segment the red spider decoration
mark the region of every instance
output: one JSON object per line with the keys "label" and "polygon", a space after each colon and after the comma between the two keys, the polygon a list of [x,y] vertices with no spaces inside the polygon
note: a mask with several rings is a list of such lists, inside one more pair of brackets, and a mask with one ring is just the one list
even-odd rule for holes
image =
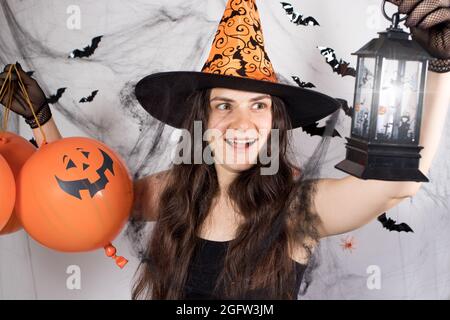
{"label": "red spider decoration", "polygon": [[355,240],[353,236],[348,236],[345,238],[341,239],[341,242],[340,246],[341,246],[343,250],[347,250],[351,252],[356,248],[355,245]]}

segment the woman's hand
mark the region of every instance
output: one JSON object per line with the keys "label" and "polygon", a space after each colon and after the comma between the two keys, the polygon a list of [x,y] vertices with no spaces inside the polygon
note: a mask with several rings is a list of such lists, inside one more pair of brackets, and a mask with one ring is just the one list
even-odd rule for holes
{"label": "woman's hand", "polygon": [[[16,63],[17,68],[30,100],[33,106],[33,109],[41,125],[48,121],[51,117],[51,113],[44,93],[35,79],[26,74],[21,67],[19,63]],[[24,117],[29,125],[33,128],[37,128],[33,114],[19,85],[16,72],[12,63],[5,66],[4,71],[0,75],[0,88],[5,81],[8,72],[12,67],[12,84],[14,92],[11,107],[12,111]],[[6,107],[8,98],[6,94],[0,102]]]}
{"label": "woman's hand", "polygon": [[399,12],[407,15],[405,25],[410,28],[413,39],[419,43],[429,54],[438,59],[450,59],[450,0],[386,0],[398,6]]}

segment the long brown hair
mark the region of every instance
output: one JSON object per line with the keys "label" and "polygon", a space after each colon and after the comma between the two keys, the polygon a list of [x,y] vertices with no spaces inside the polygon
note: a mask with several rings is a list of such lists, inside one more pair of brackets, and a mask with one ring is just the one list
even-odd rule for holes
{"label": "long brown hair", "polygon": [[[299,183],[293,177],[293,171],[300,170],[288,160],[288,133],[291,125],[282,100],[272,95],[272,128],[279,128],[279,169],[275,175],[261,175],[259,169],[263,166],[259,160],[250,168],[240,173],[229,186],[228,195],[236,210],[243,218],[243,223],[237,228],[237,237],[230,242],[224,262],[224,267],[215,288],[216,294],[222,298],[245,298],[252,290],[264,289],[267,298],[276,299],[293,299],[292,285],[295,281],[294,262],[291,258],[292,243],[302,244],[310,256],[310,247],[306,244],[305,239],[318,240],[316,226],[319,218],[311,212],[311,184]],[[198,235],[201,227],[207,216],[214,200],[219,195],[219,187],[215,166],[204,163],[200,164],[184,164],[175,164],[169,173],[166,187],[162,193],[159,206],[159,217],[154,227],[146,252],[146,261],[140,265],[138,278],[133,287],[132,298],[175,299],[184,299],[184,286],[186,282],[189,264],[198,245]],[[193,138],[193,120],[201,120],[204,129],[208,125],[210,89],[194,92],[187,102],[191,110],[184,127],[190,131]],[[271,137],[269,134],[267,151],[270,152]],[[192,150],[191,154],[193,163],[194,143],[192,139]],[[203,142],[203,148],[207,148],[207,142]]]}

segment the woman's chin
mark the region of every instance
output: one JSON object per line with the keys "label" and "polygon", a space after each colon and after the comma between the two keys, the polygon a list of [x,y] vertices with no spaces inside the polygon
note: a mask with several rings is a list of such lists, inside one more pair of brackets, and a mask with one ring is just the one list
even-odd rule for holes
{"label": "woman's chin", "polygon": [[229,171],[237,173],[250,169],[251,167],[255,165],[255,163],[224,163],[220,165],[222,166]]}

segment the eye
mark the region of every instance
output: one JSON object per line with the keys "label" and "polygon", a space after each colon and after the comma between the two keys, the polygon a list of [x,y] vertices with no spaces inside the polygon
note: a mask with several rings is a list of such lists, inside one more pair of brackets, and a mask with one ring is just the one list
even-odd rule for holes
{"label": "eye", "polygon": [[76,166],[74,162],[70,159],[69,160],[66,166],[66,170],[71,169],[69,168],[75,167],[76,169]]}
{"label": "eye", "polygon": [[252,108],[253,109],[258,109],[256,110],[263,109],[264,109],[268,106],[264,103],[257,103],[253,105]]}
{"label": "eye", "polygon": [[227,103],[221,103],[223,104],[218,104],[215,108],[219,110],[224,110],[229,109],[230,105]]}

